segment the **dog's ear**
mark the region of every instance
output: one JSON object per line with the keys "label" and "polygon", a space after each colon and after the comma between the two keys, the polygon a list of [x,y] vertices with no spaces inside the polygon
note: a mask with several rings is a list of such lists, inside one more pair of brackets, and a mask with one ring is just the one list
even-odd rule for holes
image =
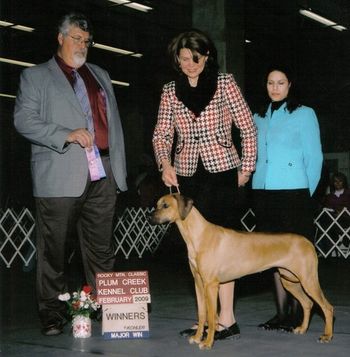
{"label": "dog's ear", "polygon": [[180,194],[174,194],[174,196],[176,199],[178,203],[180,217],[183,221],[186,218],[191,209],[193,205],[193,201],[192,199],[187,197]]}

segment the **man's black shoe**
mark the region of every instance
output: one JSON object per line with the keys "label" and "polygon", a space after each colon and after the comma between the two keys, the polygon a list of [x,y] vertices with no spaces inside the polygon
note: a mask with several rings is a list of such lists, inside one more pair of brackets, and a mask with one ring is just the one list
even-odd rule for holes
{"label": "man's black shoe", "polygon": [[42,331],[41,331],[43,335],[48,336],[55,336],[61,334],[63,331],[63,325],[62,321],[58,321],[57,319],[57,321],[47,325],[43,327]]}
{"label": "man's black shoe", "polygon": [[55,336],[60,334],[64,331],[63,330],[64,325],[68,322],[68,316],[64,313],[63,313],[56,311],[45,311],[46,315],[42,320],[42,323],[43,327],[41,331],[43,335],[48,336]]}

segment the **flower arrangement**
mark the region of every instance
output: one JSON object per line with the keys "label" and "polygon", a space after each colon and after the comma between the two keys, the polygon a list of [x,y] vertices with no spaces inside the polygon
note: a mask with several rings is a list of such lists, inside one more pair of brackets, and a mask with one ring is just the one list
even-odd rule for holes
{"label": "flower arrangement", "polygon": [[64,294],[60,294],[58,297],[59,300],[67,303],[68,307],[68,311],[70,315],[74,318],[74,317],[79,315],[89,317],[92,313],[97,311],[100,306],[96,301],[95,297],[91,294],[92,290],[92,286],[85,285],[81,291],[73,292],[71,296],[68,292]]}

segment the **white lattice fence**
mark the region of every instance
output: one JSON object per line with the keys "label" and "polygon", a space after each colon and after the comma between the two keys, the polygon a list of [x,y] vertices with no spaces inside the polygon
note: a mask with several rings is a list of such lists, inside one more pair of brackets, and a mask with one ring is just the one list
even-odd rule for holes
{"label": "white lattice fence", "polygon": [[255,222],[255,215],[252,209],[250,207],[245,214],[242,217],[240,221],[246,231],[250,232],[254,231],[255,227],[256,227]]}
{"label": "white lattice fence", "polygon": [[29,209],[25,208],[18,213],[12,209],[6,209],[0,217],[0,256],[8,268],[18,256],[23,261],[25,265],[28,265],[31,260],[34,257],[36,250],[33,240],[34,236],[33,233],[35,225],[33,216]]}
{"label": "white lattice fence", "polygon": [[327,209],[323,209],[315,219],[315,223],[317,230],[315,238],[315,245],[319,253],[326,258],[329,256],[341,256],[347,259],[350,255],[350,211],[346,207],[337,215],[331,210]]}
{"label": "white lattice fence", "polygon": [[[134,254],[141,258],[145,252],[154,253],[157,249],[168,229],[168,225],[150,225],[148,221],[148,215],[152,210],[149,208],[138,208],[130,207],[125,209],[121,216],[117,219],[113,234],[115,243],[115,255],[119,254],[123,254],[126,259],[131,255]],[[8,208],[5,212],[0,211],[0,258],[6,265],[9,269],[17,257],[27,266],[35,256],[36,251],[34,234],[35,222],[32,214],[27,208],[23,209],[18,213],[13,209]]]}
{"label": "white lattice fence", "polygon": [[[315,219],[314,223],[316,227],[315,241],[315,246],[319,256],[326,258],[330,256],[335,257],[342,257],[346,258],[350,257],[350,212],[345,208],[336,216],[332,210],[324,208]],[[240,220],[245,230],[251,232],[255,230],[255,223],[254,219],[255,215],[252,209],[250,207]]]}
{"label": "white lattice fence", "polygon": [[156,251],[168,228],[168,225],[151,225],[148,220],[148,216],[153,209],[147,208],[136,208],[132,207],[130,208],[126,208],[118,220],[114,230],[114,237],[116,244],[115,256],[121,251],[127,259],[134,251],[141,258],[145,251],[153,253]]}
{"label": "white lattice fence", "polygon": [[[148,208],[142,208],[128,207],[124,211],[117,219],[113,234],[115,242],[115,255],[123,254],[126,259],[135,254],[140,258],[147,252],[153,254],[157,249],[168,229],[168,225],[150,225],[147,218],[152,209]],[[34,232],[35,224],[33,216],[29,209],[25,208],[18,212],[10,208],[0,212],[0,257],[8,269],[17,257],[27,266],[35,256],[36,251],[35,247]],[[315,239],[315,245],[319,255],[326,258],[330,256],[337,256],[347,258],[350,256],[350,232],[349,228],[350,214],[348,210],[344,209],[341,214],[335,217],[329,210],[323,209],[315,220],[317,231]],[[242,226],[249,232],[254,231],[255,227],[255,216],[252,209],[248,209],[241,219]]]}

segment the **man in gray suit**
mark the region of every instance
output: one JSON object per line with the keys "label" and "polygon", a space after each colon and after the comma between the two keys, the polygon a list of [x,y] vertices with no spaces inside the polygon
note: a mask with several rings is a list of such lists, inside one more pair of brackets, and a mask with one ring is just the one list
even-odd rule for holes
{"label": "man in gray suit", "polygon": [[86,279],[87,283],[95,288],[95,273],[114,270],[114,251],[112,241],[113,221],[118,190],[123,191],[127,190],[126,179],[126,169],[123,133],[117,105],[109,75],[106,71],[95,65],[86,63],[88,48],[93,44],[91,26],[87,18],[80,14],[68,14],[62,18],[58,28],[58,47],[57,54],[47,62],[24,70],[21,75],[20,85],[16,101],[14,116],[14,124],[19,133],[30,141],[32,150],[31,163],[33,190],[36,206],[37,258],[37,294],[39,314],[43,326],[42,333],[48,336],[60,334],[64,324],[66,307],[58,299],[58,295],[67,292],[67,279],[65,278],[66,248],[72,238],[78,234]]}

